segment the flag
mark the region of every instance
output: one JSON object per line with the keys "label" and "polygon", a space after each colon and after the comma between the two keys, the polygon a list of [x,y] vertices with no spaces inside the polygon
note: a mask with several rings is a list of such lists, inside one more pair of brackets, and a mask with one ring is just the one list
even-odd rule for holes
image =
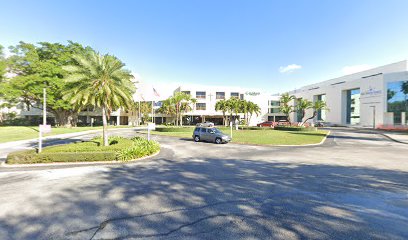
{"label": "flag", "polygon": [[156,97],[160,97],[160,96],[154,87],[153,88],[153,92]]}

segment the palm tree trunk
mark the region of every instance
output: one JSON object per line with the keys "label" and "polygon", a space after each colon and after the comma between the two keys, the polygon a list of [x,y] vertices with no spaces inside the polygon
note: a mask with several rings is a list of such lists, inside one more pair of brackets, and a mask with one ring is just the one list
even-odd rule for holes
{"label": "palm tree trunk", "polygon": [[103,128],[103,146],[107,146],[110,144],[108,144],[107,127],[107,118],[106,109],[104,105],[102,108],[102,112]]}

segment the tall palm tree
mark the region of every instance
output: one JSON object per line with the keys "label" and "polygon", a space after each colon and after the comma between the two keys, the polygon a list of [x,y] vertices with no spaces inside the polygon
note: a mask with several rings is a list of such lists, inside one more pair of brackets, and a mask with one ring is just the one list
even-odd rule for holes
{"label": "tall palm tree", "polygon": [[254,103],[249,101],[248,103],[249,117],[247,123],[248,127],[253,114],[256,114],[256,116],[260,116],[258,115],[261,114],[261,109],[258,105]]}
{"label": "tall palm tree", "polygon": [[215,110],[218,111],[222,111],[223,117],[223,125],[226,126],[226,113],[228,110],[229,109],[228,104],[226,100],[220,100],[216,102],[215,106]]}
{"label": "tall palm tree", "polygon": [[109,118],[111,112],[120,108],[130,108],[133,102],[132,95],[135,90],[134,84],[130,81],[133,77],[128,70],[123,69],[124,64],[114,56],[106,54],[102,55],[92,50],[86,53],[78,55],[74,55],[73,58],[77,65],[64,66],[64,70],[68,73],[66,80],[70,86],[65,92],[64,99],[70,99],[70,102],[80,109],[88,105],[100,108],[102,110],[103,130],[103,140],[104,146],[108,146],[107,125],[107,118]]}

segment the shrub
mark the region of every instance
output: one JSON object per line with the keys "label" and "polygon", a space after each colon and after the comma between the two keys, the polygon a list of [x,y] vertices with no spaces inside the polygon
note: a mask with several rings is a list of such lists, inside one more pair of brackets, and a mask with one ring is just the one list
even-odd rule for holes
{"label": "shrub", "polygon": [[126,161],[150,155],[160,150],[159,144],[155,141],[149,141],[145,138],[137,137],[130,139],[113,136],[109,138],[109,146],[102,147],[102,138],[98,137],[86,142],[81,142],[49,147],[44,148],[42,153],[38,154],[35,150],[29,150],[11,153],[7,156],[7,163],[12,164],[44,163],[59,162],[81,162],[104,161],[112,161],[119,160]]}
{"label": "shrub", "polygon": [[293,126],[275,126],[274,128],[275,130],[290,131],[315,131],[318,129],[315,127],[309,127]]}
{"label": "shrub", "polygon": [[138,137],[132,139],[133,142],[134,140],[134,145],[131,147],[123,149],[117,152],[117,159],[123,161],[127,161],[145,156],[150,155],[160,150],[160,147],[157,141],[149,141],[146,139]]}
{"label": "shrub", "polygon": [[19,164],[40,163],[63,162],[82,162],[105,161],[109,161],[116,160],[116,152],[57,152],[41,153],[39,154],[34,151],[36,150],[31,150],[29,151],[24,151],[20,152],[10,153],[7,158],[7,164]]}
{"label": "shrub", "polygon": [[156,127],[156,131],[161,132],[191,132],[194,130],[190,127]]}

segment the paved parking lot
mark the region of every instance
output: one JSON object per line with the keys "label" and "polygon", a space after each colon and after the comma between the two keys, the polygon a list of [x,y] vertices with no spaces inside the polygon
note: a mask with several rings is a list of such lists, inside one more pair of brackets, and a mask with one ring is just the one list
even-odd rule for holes
{"label": "paved parking lot", "polygon": [[[311,147],[267,147],[226,144],[197,143],[182,139],[154,136],[162,145],[162,152],[154,158],[124,165],[86,166],[70,168],[56,168],[0,169],[0,239],[210,239],[408,239],[408,146],[393,142],[379,135],[363,131],[335,129],[323,145]],[[134,131],[122,131],[120,135],[135,135]]]}

